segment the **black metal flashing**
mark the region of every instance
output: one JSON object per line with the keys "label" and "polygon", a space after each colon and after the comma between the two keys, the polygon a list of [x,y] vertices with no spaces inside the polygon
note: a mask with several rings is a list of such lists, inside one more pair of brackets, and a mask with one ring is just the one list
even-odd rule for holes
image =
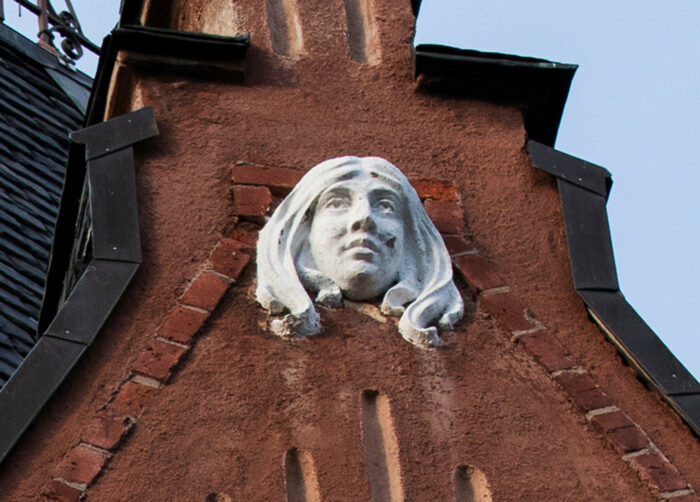
{"label": "black metal flashing", "polygon": [[83,111],[78,102],[88,95],[92,81],[87,76],[64,66],[57,57],[0,22],[0,389],[4,385],[37,342],[37,320],[45,282],[45,277],[63,180],[70,131],[82,126]]}
{"label": "black metal flashing", "polygon": [[529,138],[550,146],[554,144],[568,94],[577,66],[538,59],[518,56],[459,49],[447,46],[421,44],[414,48],[415,66],[414,72],[421,88],[433,93],[471,97],[518,105],[523,107],[525,127]]}
{"label": "black metal flashing", "polygon": [[[72,137],[85,143],[72,143],[63,195],[53,244],[46,289],[39,322],[40,326],[48,326],[36,345],[0,392],[0,458],[1,462],[95,338],[139,267],[141,260],[137,215],[132,145],[157,135],[153,109],[146,108],[77,132]],[[75,255],[87,261],[74,285],[68,280],[74,275]],[[89,226],[87,242],[80,238],[82,230]],[[115,149],[104,154],[104,145],[109,145]],[[90,157],[85,152],[98,152],[99,156]],[[123,130],[130,127],[141,136]],[[128,238],[123,237],[122,232],[130,234]]]}
{"label": "black metal flashing", "polygon": [[137,25],[141,24],[140,21],[141,14],[143,7],[144,0],[121,0],[120,11],[120,18],[119,25]]}
{"label": "black metal flashing", "polygon": [[614,339],[614,343],[620,347],[623,355],[632,357],[641,370],[654,380],[655,384],[662,389],[664,393],[670,395],[700,393],[700,385],[675,357],[629,304],[620,291],[581,290],[579,293],[589,307],[612,335]]}
{"label": "black metal flashing", "polygon": [[637,371],[641,378],[658,391],[686,422],[694,433],[700,437],[700,385],[626,300],[619,288],[616,273],[606,208],[606,202],[612,181],[607,170],[563,153],[531,140],[527,145],[533,166],[557,177],[569,250],[574,286],[586,305],[593,319],[623,356]]}
{"label": "black metal flashing", "polygon": [[13,446],[49,399],[87,348],[84,344],[77,343],[46,336],[40,339],[17,371],[0,392],[0,441],[0,463],[4,459]]}
{"label": "black metal flashing", "polygon": [[88,345],[92,344],[100,329],[138,268],[139,263],[135,263],[93,259],[86,268],[75,286],[44,334]]}
{"label": "black metal flashing", "polygon": [[114,30],[104,40],[101,51],[102,55],[97,70],[95,88],[88,106],[87,125],[101,122],[106,107],[109,88],[116,65],[117,55],[121,57],[120,62],[127,66],[138,67],[142,72],[156,74],[185,74],[197,78],[218,78],[223,77],[242,80],[245,72],[243,63],[250,44],[250,35],[246,34],[230,37],[141,26],[126,26],[122,25]]}
{"label": "black metal flashing", "polygon": [[75,143],[86,145],[86,159],[91,160],[127,147],[137,143],[140,139],[157,135],[155,124],[151,119],[153,112],[151,108],[144,108],[132,113],[111,119],[108,123],[113,124],[113,134],[105,135],[102,123],[71,133],[71,140]]}
{"label": "black metal flashing", "polygon": [[562,205],[569,248],[574,285],[577,290],[584,289],[591,289],[617,291],[619,286],[616,270],[607,214],[605,197],[559,178],[557,181]]}
{"label": "black metal flashing", "polygon": [[609,171],[604,168],[550,148],[535,141],[531,141],[528,145],[528,149],[533,166],[551,174],[558,178],[590,190],[602,196],[607,200],[612,186],[612,178]]}
{"label": "black metal flashing", "polygon": [[412,11],[415,17],[417,18],[419,13],[422,0],[411,0]]}

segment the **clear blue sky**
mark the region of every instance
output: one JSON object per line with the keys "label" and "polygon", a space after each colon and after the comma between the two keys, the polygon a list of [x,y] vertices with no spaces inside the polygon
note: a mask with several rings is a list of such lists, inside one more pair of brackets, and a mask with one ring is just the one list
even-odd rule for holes
{"label": "clear blue sky", "polygon": [[[606,167],[612,172],[614,183],[608,208],[618,272],[623,294],[692,373],[700,378],[700,261],[698,256],[700,207],[700,156],[695,146],[699,143],[700,90],[700,3],[694,0],[679,0],[675,2],[634,2],[630,0],[576,2],[517,0],[502,2],[442,0],[423,0],[417,28],[416,43],[436,43],[477,50],[530,56],[579,65],[568,100],[555,148]],[[86,35],[98,44],[117,20],[119,0],[72,0]],[[25,12],[20,20],[16,16],[18,7],[10,0],[5,0],[7,23],[32,37],[36,32],[36,18]],[[87,54],[78,66],[92,75],[96,59]],[[58,11],[64,6],[61,0],[52,1]]]}

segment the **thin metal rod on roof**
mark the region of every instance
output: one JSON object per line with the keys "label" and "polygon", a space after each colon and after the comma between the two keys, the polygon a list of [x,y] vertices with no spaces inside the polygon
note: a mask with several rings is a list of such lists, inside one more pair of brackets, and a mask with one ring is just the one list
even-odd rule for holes
{"label": "thin metal rod on roof", "polygon": [[[100,48],[86,37],[83,32],[74,9],[70,0],[64,0],[68,9],[57,13],[53,7],[50,0],[37,0],[36,4],[28,0],[13,0],[21,7],[25,8],[38,17],[39,32],[38,36],[40,44],[47,48],[53,49],[61,58],[68,62],[73,63],[83,56],[83,46],[98,56],[100,53]],[[63,38],[59,49],[54,45],[55,33]],[[3,0],[0,0],[0,20],[3,20]]]}

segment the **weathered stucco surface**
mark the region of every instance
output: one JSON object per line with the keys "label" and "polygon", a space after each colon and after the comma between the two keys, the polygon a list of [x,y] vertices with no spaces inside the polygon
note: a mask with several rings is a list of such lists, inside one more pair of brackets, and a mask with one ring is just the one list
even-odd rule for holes
{"label": "weathered stucco surface", "polygon": [[[134,77],[139,103],[155,108],[161,136],[136,152],[143,259],[140,271],[95,344],[23,438],[0,472],[0,500],[32,501],[66,451],[79,441],[82,429],[108,397],[215,244],[235,225],[229,170],[238,161],[306,170],[324,159],[342,155],[381,156],[400,166],[409,178],[448,179],[458,184],[468,232],[513,290],[584,365],[619,406],[641,425],[691,484],[700,488],[700,445],[677,416],[640,384],[589,319],[572,285],[559,200],[552,177],[532,168],[524,148],[525,134],[520,110],[514,106],[426,95],[416,91],[409,58],[413,19],[407,1],[375,1],[381,63],[362,65],[349,57],[342,1],[298,1],[305,55],[284,58],[272,52],[265,9],[248,1],[238,2],[236,25],[252,32],[248,77],[243,85],[166,76]],[[319,309],[325,326],[321,337],[288,342],[268,333],[266,313],[254,300],[254,267],[249,266],[239,284],[230,290],[190,354],[152,402],[129,437],[90,490],[87,500],[203,500],[211,493],[226,493],[234,500],[279,500],[284,498],[284,457],[292,446],[311,454],[323,500],[369,500],[369,486],[361,435],[362,391],[377,390],[389,399],[406,500],[453,500],[453,475],[457,465],[468,464],[483,471],[497,500],[655,500],[647,486],[570,403],[548,375],[476,308],[468,289],[459,284],[468,312],[454,331],[445,335],[446,349],[421,350],[401,340],[393,323],[381,323],[354,310]]]}

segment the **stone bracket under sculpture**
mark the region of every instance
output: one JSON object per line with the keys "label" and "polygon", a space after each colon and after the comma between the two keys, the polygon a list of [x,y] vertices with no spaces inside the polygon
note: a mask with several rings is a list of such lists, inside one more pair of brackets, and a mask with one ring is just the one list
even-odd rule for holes
{"label": "stone bracket under sculpture", "polygon": [[382,158],[347,156],[324,161],[310,170],[278,207],[260,233],[257,249],[257,301],[273,315],[282,316],[271,321],[271,330],[281,337],[299,337],[315,335],[320,331],[320,319],[309,294],[314,295],[316,303],[339,308],[343,298],[362,301],[382,297],[381,309],[384,314],[400,316],[399,331],[403,338],[420,347],[440,346],[437,327],[450,329],[463,315],[463,301],[453,281],[451,261],[440,234],[426,213],[416,192],[400,170]]}

